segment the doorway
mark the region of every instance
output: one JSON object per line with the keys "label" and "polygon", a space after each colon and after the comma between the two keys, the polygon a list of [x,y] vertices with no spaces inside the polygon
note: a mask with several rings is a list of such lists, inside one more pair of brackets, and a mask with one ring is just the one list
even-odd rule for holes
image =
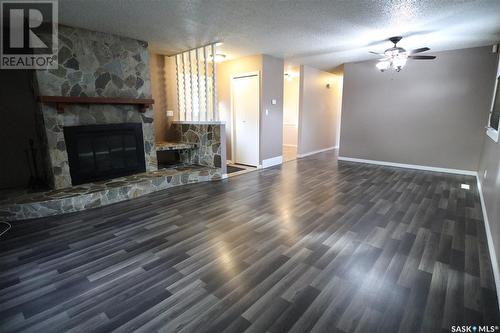
{"label": "doorway", "polygon": [[236,75],[232,77],[231,86],[232,122],[232,157],[233,163],[238,164],[257,167],[259,164],[259,121],[260,99],[260,83],[259,72]]}
{"label": "doorway", "polygon": [[285,64],[283,86],[284,84],[283,115],[283,161],[285,162],[297,159],[298,141],[299,106],[300,78],[300,67],[290,64]]}

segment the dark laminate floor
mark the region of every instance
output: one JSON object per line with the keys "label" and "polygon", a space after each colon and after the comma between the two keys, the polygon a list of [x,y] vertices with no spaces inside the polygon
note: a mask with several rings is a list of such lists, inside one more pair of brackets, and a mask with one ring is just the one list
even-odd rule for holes
{"label": "dark laminate floor", "polygon": [[[0,243],[0,309],[1,331],[65,332],[69,331],[92,332],[126,331],[159,332],[266,332],[449,332],[451,324],[499,324],[499,314],[475,178],[342,162],[338,167],[333,153],[326,153],[287,163],[281,167],[250,173],[221,182],[190,185],[83,213],[16,224]],[[471,191],[461,190],[460,183],[471,184]]]}

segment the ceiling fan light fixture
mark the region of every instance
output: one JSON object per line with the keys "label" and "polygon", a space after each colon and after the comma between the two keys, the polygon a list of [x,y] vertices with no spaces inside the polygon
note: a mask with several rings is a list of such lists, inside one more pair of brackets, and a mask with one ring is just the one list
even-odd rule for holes
{"label": "ceiling fan light fixture", "polygon": [[377,69],[378,69],[382,72],[390,68],[391,64],[391,62],[389,61],[379,61],[376,65]]}
{"label": "ceiling fan light fixture", "polygon": [[394,57],[392,60],[392,66],[396,71],[400,71],[406,64],[407,60],[407,56],[405,54]]}
{"label": "ceiling fan light fixture", "polygon": [[387,49],[384,53],[385,56],[390,57],[396,57],[401,55],[402,54],[406,54],[406,50],[402,48],[398,47],[394,47],[394,48]]}
{"label": "ceiling fan light fixture", "polygon": [[382,72],[390,68],[391,68],[398,72],[406,65],[408,59],[417,60],[431,60],[436,58],[435,56],[417,55],[413,55],[416,54],[431,50],[427,47],[423,47],[409,51],[401,47],[397,46],[397,43],[403,38],[400,36],[396,36],[388,39],[394,44],[394,46],[385,50],[384,53],[379,53],[371,51],[369,52],[384,57],[375,66]]}

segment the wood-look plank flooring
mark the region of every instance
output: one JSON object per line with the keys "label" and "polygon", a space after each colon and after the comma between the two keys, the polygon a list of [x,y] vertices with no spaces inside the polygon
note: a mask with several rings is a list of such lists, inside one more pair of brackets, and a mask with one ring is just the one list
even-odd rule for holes
{"label": "wood-look plank flooring", "polygon": [[[475,179],[471,177],[336,161],[334,153],[323,153],[218,182],[196,184],[171,189],[114,205],[69,215],[15,223],[12,230],[0,239],[0,331],[6,332],[325,332],[449,332],[452,325],[498,325],[500,318],[481,210]],[[470,191],[459,188],[462,183],[471,185]]]}
{"label": "wood-look plank flooring", "polygon": [[283,146],[282,153],[284,163],[285,162],[291,161],[297,159],[297,147],[287,146]]}

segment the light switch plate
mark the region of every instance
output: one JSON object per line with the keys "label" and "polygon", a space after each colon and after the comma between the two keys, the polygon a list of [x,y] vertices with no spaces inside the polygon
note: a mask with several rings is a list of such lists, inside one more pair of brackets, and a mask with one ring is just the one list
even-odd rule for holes
{"label": "light switch plate", "polygon": [[276,105],[277,103],[276,99],[272,99],[271,103],[272,105]]}
{"label": "light switch plate", "polygon": [[169,117],[173,117],[174,115],[174,111],[170,110],[167,110],[166,114],[168,118]]}

